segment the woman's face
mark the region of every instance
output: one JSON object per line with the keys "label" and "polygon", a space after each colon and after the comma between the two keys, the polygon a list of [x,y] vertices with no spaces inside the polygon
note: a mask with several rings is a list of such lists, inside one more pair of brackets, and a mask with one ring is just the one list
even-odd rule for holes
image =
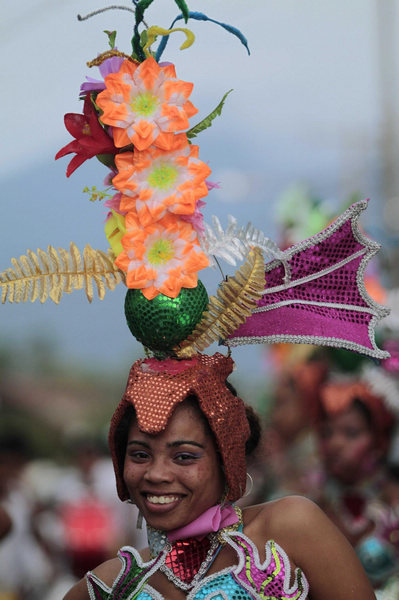
{"label": "woman's face", "polygon": [[328,473],[344,483],[351,484],[371,475],[377,466],[380,453],[376,448],[375,437],[369,426],[366,418],[357,407],[352,407],[341,414],[328,417],[322,426],[320,434],[320,446],[323,459]]}
{"label": "woman's face", "polygon": [[188,524],[210,507],[220,502],[224,489],[224,481],[213,437],[204,424],[199,409],[189,404],[183,403],[176,408],[165,430],[159,434],[152,435],[141,432],[135,420],[131,425],[128,436],[124,467],[124,480],[131,498],[137,505],[149,525],[155,528],[168,531]]}
{"label": "woman's face", "polygon": [[271,425],[284,442],[291,443],[297,437],[299,433],[305,429],[309,421],[300,393],[293,378],[289,376],[286,376],[281,378],[275,392],[275,401],[271,417]]}

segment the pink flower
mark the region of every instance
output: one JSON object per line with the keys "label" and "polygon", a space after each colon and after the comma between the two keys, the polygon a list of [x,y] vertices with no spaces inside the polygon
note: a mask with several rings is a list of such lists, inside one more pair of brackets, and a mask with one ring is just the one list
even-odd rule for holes
{"label": "pink flower", "polygon": [[112,56],[99,65],[99,70],[101,75],[103,79],[99,80],[86,76],[86,82],[81,85],[80,89],[80,93],[81,97],[86,95],[89,91],[101,91],[105,89],[105,84],[104,80],[107,75],[118,72],[122,63],[125,58],[117,56]]}

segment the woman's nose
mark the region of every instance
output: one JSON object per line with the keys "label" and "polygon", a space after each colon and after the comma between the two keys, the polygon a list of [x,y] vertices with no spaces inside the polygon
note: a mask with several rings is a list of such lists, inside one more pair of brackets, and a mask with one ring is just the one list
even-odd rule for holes
{"label": "woman's nose", "polygon": [[345,443],[344,437],[341,434],[337,433],[333,433],[328,441],[328,448],[330,452],[330,454],[341,450],[342,447],[344,447]]}
{"label": "woman's nose", "polygon": [[173,480],[173,471],[167,461],[161,458],[155,458],[148,463],[147,468],[145,472],[144,477],[146,481],[157,482],[169,482]]}

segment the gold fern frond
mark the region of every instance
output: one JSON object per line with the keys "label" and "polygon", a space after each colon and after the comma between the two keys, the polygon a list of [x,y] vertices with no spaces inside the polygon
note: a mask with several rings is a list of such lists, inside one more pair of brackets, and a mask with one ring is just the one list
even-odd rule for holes
{"label": "gold fern frond", "polygon": [[95,250],[86,244],[83,253],[83,257],[75,244],[71,241],[69,253],[65,248],[58,248],[58,252],[53,246],[48,246],[47,253],[40,249],[35,253],[28,249],[26,256],[21,256],[19,260],[11,258],[12,267],[0,274],[1,300],[3,304],[7,301],[12,302],[35,302],[38,298],[42,304],[49,298],[57,304],[59,303],[63,293],[70,293],[74,290],[84,288],[88,299],[91,303],[94,295],[93,283],[96,287],[99,298],[104,299],[106,288],[113,290],[118,283],[125,281],[125,274],[114,265],[114,255],[110,249],[106,253],[100,250]]}
{"label": "gold fern frond", "polygon": [[265,271],[262,251],[257,246],[249,253],[247,261],[240,268],[233,277],[222,283],[217,292],[217,296],[210,297],[208,307],[201,320],[187,339],[174,348],[175,354],[181,358],[188,358],[198,351],[202,351],[216,340],[225,339],[243,323],[252,312],[265,286]]}

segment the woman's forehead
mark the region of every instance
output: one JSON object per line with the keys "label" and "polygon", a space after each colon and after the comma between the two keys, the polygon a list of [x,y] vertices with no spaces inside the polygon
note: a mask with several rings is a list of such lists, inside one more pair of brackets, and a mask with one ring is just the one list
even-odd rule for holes
{"label": "woman's forehead", "polygon": [[345,426],[346,425],[359,425],[369,428],[369,424],[365,415],[359,407],[355,405],[352,405],[344,411],[340,412],[335,415],[330,415],[324,420],[328,423]]}

